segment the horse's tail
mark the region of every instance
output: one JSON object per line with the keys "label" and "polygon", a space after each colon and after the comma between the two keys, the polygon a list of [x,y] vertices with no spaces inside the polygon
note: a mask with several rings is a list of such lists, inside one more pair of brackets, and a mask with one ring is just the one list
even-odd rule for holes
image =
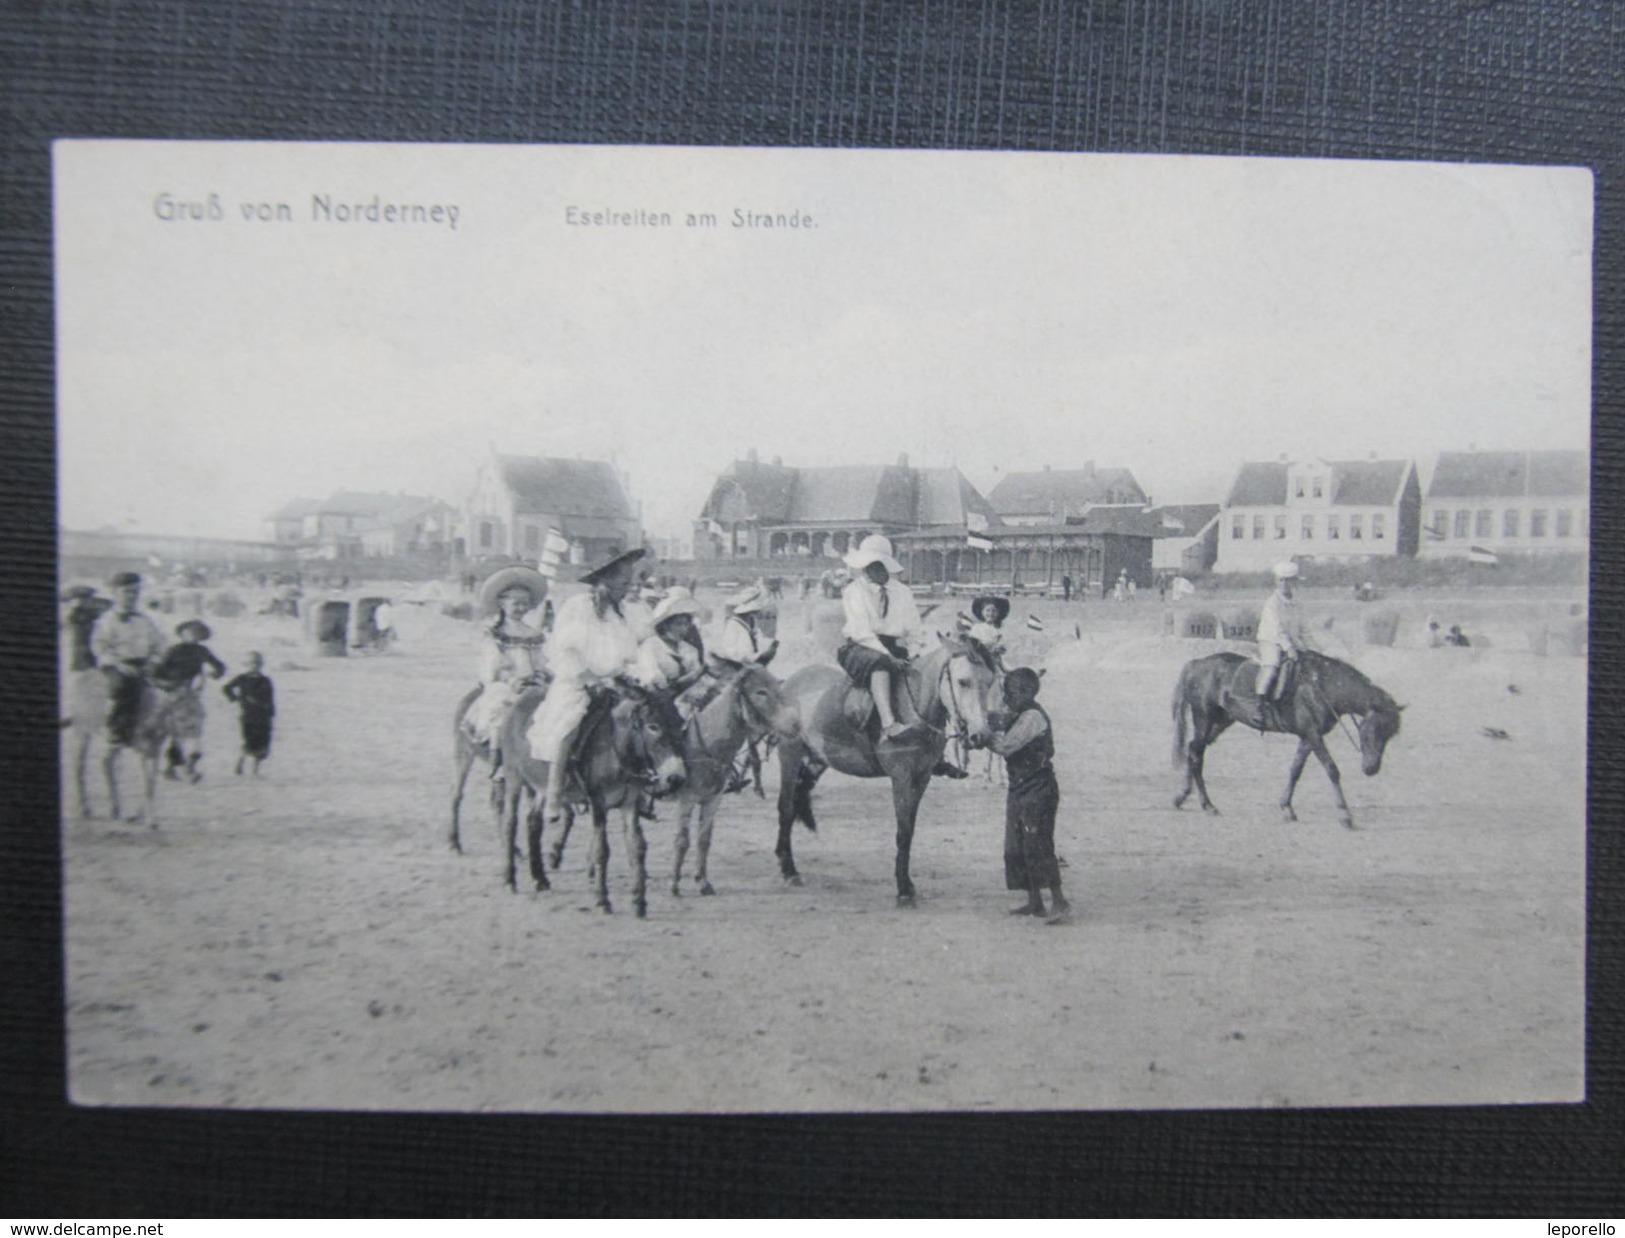
{"label": "horse's tail", "polygon": [[1174,724],[1174,738],[1172,752],[1172,763],[1176,769],[1184,767],[1187,757],[1188,722],[1190,714],[1190,704],[1188,694],[1188,686],[1189,664],[1181,672],[1177,682],[1172,701],[1172,712]]}

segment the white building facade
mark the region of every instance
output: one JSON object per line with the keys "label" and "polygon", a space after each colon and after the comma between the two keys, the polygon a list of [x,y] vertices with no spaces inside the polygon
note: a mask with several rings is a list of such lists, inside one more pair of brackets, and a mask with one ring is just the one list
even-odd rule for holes
{"label": "white building facade", "polygon": [[1589,548],[1589,452],[1582,450],[1560,451],[1441,452],[1430,480],[1424,507],[1421,555],[1431,558],[1465,557],[1475,549],[1497,553],[1587,553]]}
{"label": "white building facade", "polygon": [[1314,458],[1243,464],[1221,510],[1216,572],[1260,572],[1287,558],[1327,561],[1355,561],[1377,557],[1411,557],[1417,553],[1421,516],[1420,488],[1413,462],[1404,459],[1337,461]]}

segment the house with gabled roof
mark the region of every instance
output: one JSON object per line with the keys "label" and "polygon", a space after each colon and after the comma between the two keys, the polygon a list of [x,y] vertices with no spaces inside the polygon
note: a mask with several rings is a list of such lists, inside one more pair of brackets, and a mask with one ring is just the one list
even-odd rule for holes
{"label": "house with gabled roof", "polygon": [[461,513],[460,552],[474,558],[516,558],[535,561],[541,557],[549,529],[557,529],[571,543],[570,560],[579,564],[644,543],[640,512],[629,495],[626,480],[608,461],[500,454],[492,450],[479,466],[473,487]]}
{"label": "house with gabled roof", "polygon": [[1421,523],[1421,493],[1414,463],[1407,459],[1327,460],[1316,457],[1292,460],[1284,457],[1274,462],[1248,462],[1241,466],[1225,500],[1220,518],[1216,572],[1262,571],[1287,558],[1344,561],[1384,557],[1412,557],[1417,553]]}
{"label": "house with gabled roof", "polygon": [[915,468],[901,455],[893,465],[785,466],[779,458],[764,463],[753,453],[733,463],[715,482],[695,526],[695,556],[701,558],[800,556],[840,556],[871,532],[892,536],[931,525],[987,527],[998,520],[990,505],[956,467]]}
{"label": "house with gabled roof", "polygon": [[339,490],[323,501],[297,497],[270,515],[266,522],[273,541],[294,551],[300,558],[340,560],[372,556],[392,556],[439,552],[446,548],[454,509],[440,500],[424,496]]}
{"label": "house with gabled roof", "polygon": [[1130,471],[1124,468],[1097,468],[1091,461],[1076,469],[1055,469],[1047,466],[1039,471],[1006,473],[988,496],[988,501],[1004,523],[1018,525],[1064,523],[1068,518],[1082,516],[1093,507],[1121,505],[1143,507],[1150,501]]}
{"label": "house with gabled roof", "polygon": [[1212,568],[1217,558],[1220,503],[1168,505],[1152,508],[1150,512],[1153,519],[1152,568],[1159,573],[1171,572],[1185,574],[1205,572]]}
{"label": "house with gabled roof", "polygon": [[1435,464],[1424,501],[1422,553],[1423,557],[1466,557],[1475,550],[1502,553],[1588,552],[1589,545],[1589,454],[1586,450],[1441,452]]}

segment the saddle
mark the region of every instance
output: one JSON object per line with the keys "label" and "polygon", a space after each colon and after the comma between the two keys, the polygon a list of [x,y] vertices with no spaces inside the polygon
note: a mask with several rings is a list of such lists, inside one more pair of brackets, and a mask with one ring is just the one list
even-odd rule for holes
{"label": "saddle", "polygon": [[[871,741],[878,740],[880,728],[879,716],[872,693],[867,687],[848,682],[840,700],[840,712],[854,731],[867,735]],[[901,683],[894,680],[893,695],[895,701],[905,690],[917,700],[921,685],[921,678],[917,669],[910,664]]]}
{"label": "saddle", "polygon": [[[1241,724],[1260,730],[1291,716],[1300,676],[1296,659],[1286,659],[1280,666],[1268,706],[1257,696],[1257,682],[1261,667],[1255,660],[1248,659],[1237,666],[1223,693],[1223,705]],[[1266,708],[1274,715],[1273,720],[1266,715]]]}

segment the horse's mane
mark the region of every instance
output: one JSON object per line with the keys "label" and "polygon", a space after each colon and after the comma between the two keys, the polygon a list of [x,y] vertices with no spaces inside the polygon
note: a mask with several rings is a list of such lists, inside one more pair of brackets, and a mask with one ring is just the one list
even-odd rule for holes
{"label": "horse's mane", "polygon": [[1318,682],[1328,669],[1345,675],[1373,696],[1373,707],[1387,711],[1398,712],[1398,704],[1388,692],[1375,683],[1357,667],[1347,661],[1314,650],[1304,650],[1299,655],[1299,660],[1304,663],[1304,671]]}

